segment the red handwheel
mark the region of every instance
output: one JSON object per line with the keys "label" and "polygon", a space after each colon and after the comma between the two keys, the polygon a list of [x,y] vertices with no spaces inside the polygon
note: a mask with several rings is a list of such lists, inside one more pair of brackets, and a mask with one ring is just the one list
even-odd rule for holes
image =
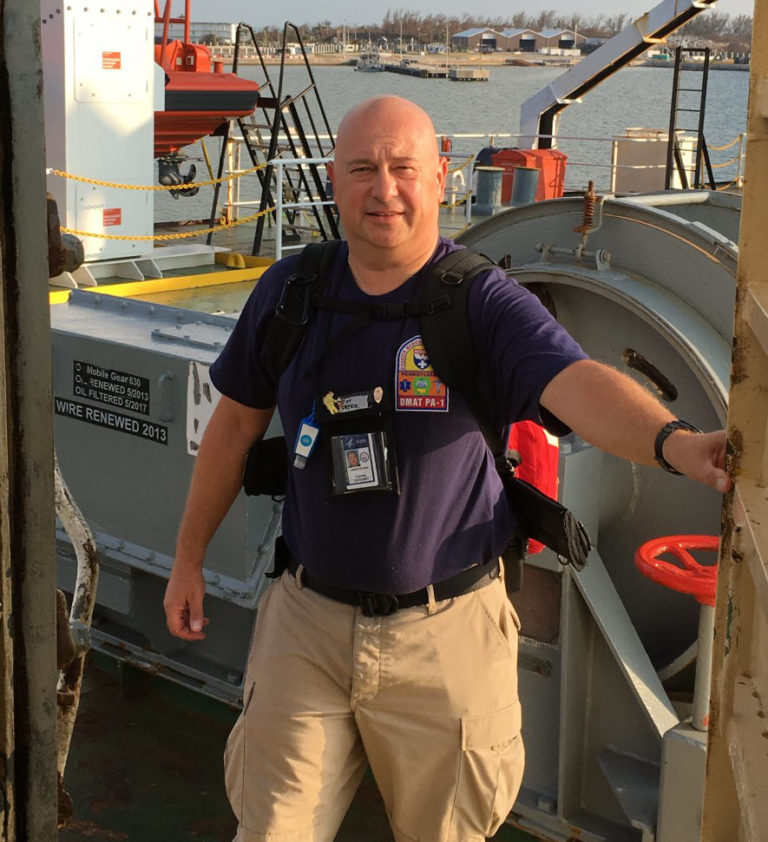
{"label": "red handwheel", "polygon": [[[653,539],[640,546],[635,554],[635,564],[644,576],[670,589],[694,596],[701,605],[715,606],[717,574],[717,564],[703,565],[691,554],[690,550],[701,550],[718,551],[720,539],[716,536],[692,535],[677,535]],[[666,553],[673,555],[679,562],[682,567],[659,557]]]}

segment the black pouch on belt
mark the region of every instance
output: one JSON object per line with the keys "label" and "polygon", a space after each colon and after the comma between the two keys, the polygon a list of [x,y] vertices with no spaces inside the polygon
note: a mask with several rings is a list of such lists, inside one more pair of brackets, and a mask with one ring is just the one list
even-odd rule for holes
{"label": "black pouch on belt", "polygon": [[521,529],[527,539],[535,539],[553,550],[563,563],[570,563],[578,570],[582,570],[587,560],[591,545],[588,533],[582,523],[565,507],[557,501],[544,494],[530,484],[513,476],[511,472],[505,472],[501,477],[511,506],[519,518]]}

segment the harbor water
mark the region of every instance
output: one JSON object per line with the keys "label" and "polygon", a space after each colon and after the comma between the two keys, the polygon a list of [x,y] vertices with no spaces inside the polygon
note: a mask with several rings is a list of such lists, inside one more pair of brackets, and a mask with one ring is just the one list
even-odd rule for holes
{"label": "harbor water", "polygon": [[[428,111],[438,133],[454,136],[453,149],[456,154],[477,154],[493,135],[496,148],[517,146],[521,105],[528,98],[566,72],[566,68],[538,66],[522,67],[492,66],[489,81],[479,85],[440,79],[424,79],[389,73],[356,73],[351,66],[318,66],[311,69],[331,127],[335,133],[346,110],[371,96],[390,94],[405,96]],[[610,182],[611,137],[622,135],[628,127],[668,131],[673,75],[671,68],[628,67],[561,112],[557,145],[568,157],[565,186],[579,190],[592,178],[599,190],[608,190]],[[749,73],[717,69],[709,71],[704,133],[708,147],[728,145],[745,131]],[[208,217],[211,208],[212,188],[202,188],[197,196],[176,201],[161,193],[156,198],[156,220],[163,222]],[[282,96],[298,93],[308,85],[307,69],[296,65],[286,66]],[[204,166],[201,148],[197,144],[185,150],[198,169],[198,180],[203,179]],[[714,169],[717,181],[724,184],[736,176],[736,162]],[[264,83],[264,75],[260,68],[249,64],[239,69],[242,76]],[[713,164],[728,161],[738,154],[738,144],[721,153],[712,152]],[[220,140],[209,137],[205,145],[214,167],[219,155]],[[686,70],[683,78],[687,87],[701,87],[701,73]],[[257,195],[255,184],[242,186],[245,198]],[[691,125],[681,124],[685,129],[697,129],[698,114],[690,114]],[[278,85],[279,67],[268,68],[274,85]],[[685,94],[691,98],[684,103],[698,105],[698,94]]]}

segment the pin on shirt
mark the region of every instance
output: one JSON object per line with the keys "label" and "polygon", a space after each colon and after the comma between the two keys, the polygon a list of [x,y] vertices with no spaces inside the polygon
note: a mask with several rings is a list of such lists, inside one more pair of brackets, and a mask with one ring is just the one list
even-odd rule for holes
{"label": "pin on shirt", "polygon": [[322,402],[329,415],[333,416],[339,413],[347,413],[367,409],[382,402],[384,395],[384,391],[381,385],[369,390],[337,396],[331,391],[327,392],[322,398]]}

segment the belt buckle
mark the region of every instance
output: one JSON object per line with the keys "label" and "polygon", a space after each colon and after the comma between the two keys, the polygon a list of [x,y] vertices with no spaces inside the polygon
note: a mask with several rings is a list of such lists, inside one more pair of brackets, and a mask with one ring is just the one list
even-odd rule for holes
{"label": "belt buckle", "polygon": [[359,602],[363,615],[367,617],[380,616],[388,616],[395,613],[399,608],[399,601],[394,594],[380,594],[365,592],[358,592]]}

